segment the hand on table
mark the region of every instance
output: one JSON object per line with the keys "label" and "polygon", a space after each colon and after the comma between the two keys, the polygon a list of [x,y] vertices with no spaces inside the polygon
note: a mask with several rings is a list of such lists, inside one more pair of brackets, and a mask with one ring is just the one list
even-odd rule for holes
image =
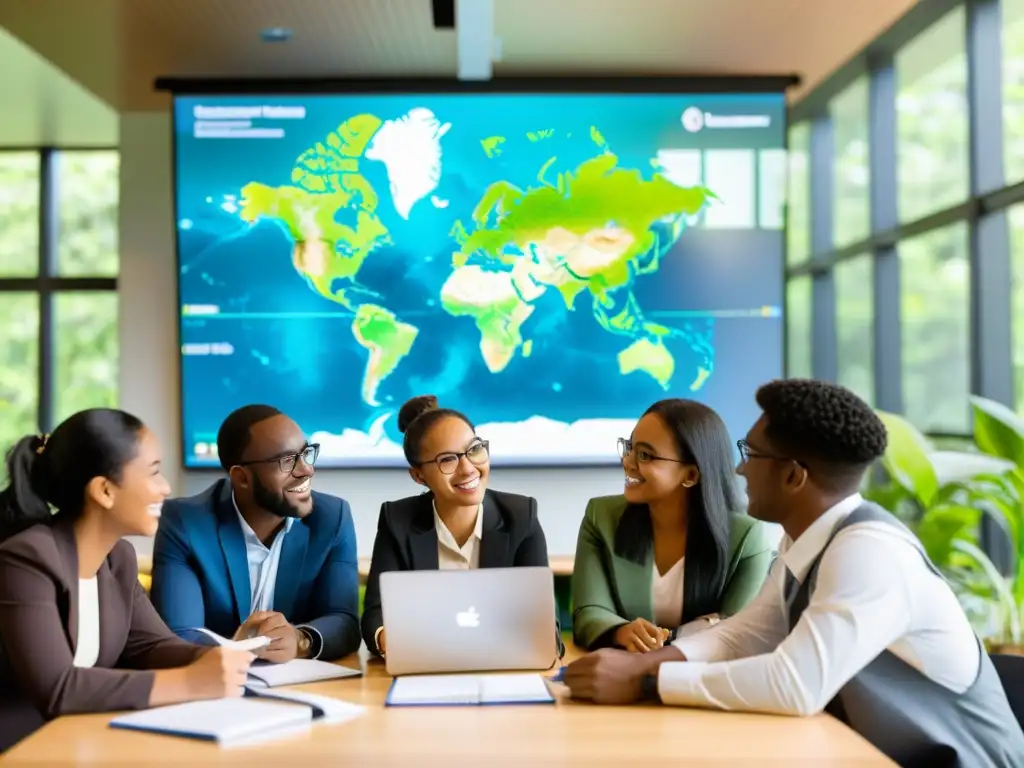
{"label": "hand on table", "polygon": [[214,647],[204,653],[185,669],[186,690],[190,699],[212,699],[242,696],[249,668],[254,658],[253,653],[220,647]]}
{"label": "hand on table", "polygon": [[590,700],[597,704],[628,704],[639,700],[642,695],[642,679],[652,666],[644,655],[616,649],[601,649],[583,657],[567,666],[563,680],[574,699]]}
{"label": "hand on table", "polygon": [[285,663],[298,657],[298,631],[285,618],[282,613],[271,611],[256,611],[236,631],[234,639],[239,640],[262,635],[271,639],[270,644],[254,652],[258,658],[274,663]]}
{"label": "hand on table", "polygon": [[615,633],[614,638],[615,644],[630,652],[639,653],[644,653],[662,648],[670,635],[669,631],[658,627],[646,619],[639,617],[633,621],[618,628]]}

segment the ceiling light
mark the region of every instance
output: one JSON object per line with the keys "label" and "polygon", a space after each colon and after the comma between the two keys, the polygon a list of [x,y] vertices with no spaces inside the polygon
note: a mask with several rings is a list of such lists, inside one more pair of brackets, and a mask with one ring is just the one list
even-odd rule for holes
{"label": "ceiling light", "polygon": [[292,37],[292,30],[284,27],[271,27],[262,30],[260,35],[263,42],[286,42]]}

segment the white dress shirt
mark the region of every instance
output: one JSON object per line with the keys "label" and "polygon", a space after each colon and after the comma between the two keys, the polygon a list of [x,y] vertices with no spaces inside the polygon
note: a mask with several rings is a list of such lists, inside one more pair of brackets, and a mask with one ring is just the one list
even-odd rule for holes
{"label": "white dress shirt", "polygon": [[479,551],[482,538],[482,525],[483,519],[482,508],[478,507],[474,530],[461,548],[438,514],[435,505],[433,514],[435,529],[438,541],[438,565],[440,570],[473,570],[479,567]]}
{"label": "white dress shirt", "polygon": [[682,623],[684,575],[684,558],[680,558],[664,575],[659,572],[656,564],[652,564],[652,576],[651,585],[654,622],[657,626],[667,628],[677,628]]}
{"label": "white dress shirt", "polygon": [[88,579],[79,579],[78,598],[76,648],[73,660],[73,666],[81,668],[92,668],[98,660],[100,645],[100,628],[97,577]]}
{"label": "white dress shirt", "polygon": [[980,662],[975,634],[949,585],[930,570],[922,558],[917,540],[910,534],[885,523],[867,522],[852,525],[838,533],[820,561],[816,584],[806,610],[790,633],[784,591],[787,568],[801,584],[839,522],[864,502],[855,494],[829,509],[794,542],[786,536],[764,586],[751,603],[735,615],[698,634],[679,639],[674,643],[689,661],[662,664],[658,677],[659,695],[665,704],[807,716],[822,711],[839,690],[886,649],[937,683],[957,693],[965,692],[977,677]]}
{"label": "white dress shirt", "polygon": [[281,553],[285,537],[294,522],[294,518],[285,518],[283,527],[275,536],[269,548],[264,544],[242,516],[236,505],[236,511],[245,543],[251,596],[250,613],[273,610],[277,576]]}
{"label": "white dress shirt", "polygon": [[[249,576],[251,598],[250,615],[258,611],[273,611],[277,579],[281,554],[286,536],[290,531],[296,519],[290,517],[284,518],[284,526],[275,536],[269,548],[264,544],[243,517],[232,494],[232,501],[235,508],[245,545]],[[317,658],[323,646],[323,639],[318,630],[308,625],[300,625],[295,628],[306,630],[315,641],[311,658]]]}

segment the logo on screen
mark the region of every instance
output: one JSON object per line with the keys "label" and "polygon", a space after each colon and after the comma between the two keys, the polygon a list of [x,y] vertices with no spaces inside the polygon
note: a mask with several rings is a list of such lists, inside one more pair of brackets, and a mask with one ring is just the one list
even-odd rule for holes
{"label": "logo on screen", "polygon": [[703,110],[697,107],[690,107],[683,111],[681,118],[681,122],[685,130],[689,132],[698,132],[704,127],[705,119]]}
{"label": "logo on screen", "polygon": [[480,615],[472,606],[466,611],[456,613],[456,625],[463,628],[474,628],[479,626],[480,620]]}

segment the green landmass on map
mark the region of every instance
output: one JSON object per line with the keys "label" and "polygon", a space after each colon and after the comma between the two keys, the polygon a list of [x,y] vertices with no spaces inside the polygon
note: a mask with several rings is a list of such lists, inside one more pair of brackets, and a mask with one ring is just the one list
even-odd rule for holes
{"label": "green landmass on map", "polygon": [[[596,323],[604,331],[624,338],[616,363],[623,376],[640,370],[668,390],[677,365],[665,342],[669,337],[682,337],[699,347],[686,331],[647,321],[632,290],[636,277],[658,272],[660,258],[680,236],[688,218],[700,212],[714,195],[704,187],[680,188],[656,172],[647,178],[637,169],[623,167],[596,126],[589,129],[595,155],[570,170],[555,171],[557,156],[552,156],[537,169],[536,184],[523,188],[504,180],[489,185],[467,221],[455,220],[449,233],[458,247],[452,252],[451,271],[440,292],[440,307],[451,316],[471,318],[478,332],[480,356],[491,373],[503,372],[517,354],[529,357],[533,340],[523,336],[522,327],[535,310],[538,298],[554,289],[569,310],[576,311],[582,293]],[[264,218],[280,221],[293,240],[292,264],[316,293],[353,313],[351,329],[356,341],[368,351],[361,391],[364,402],[377,406],[377,389],[411,351],[419,330],[379,304],[379,297],[359,282],[360,270],[373,253],[393,241],[378,213],[379,196],[362,172],[363,154],[384,120],[366,113],[348,119],[322,141],[304,150],[296,160],[289,184],[275,187],[253,181],[242,188],[240,216],[249,223]],[[496,135],[480,141],[487,159],[503,154],[507,137]],[[689,386],[698,390],[712,372],[711,355],[705,354]],[[528,132],[526,140],[536,143],[552,137],[552,128]],[[355,226],[339,223],[337,213],[344,208],[354,214]]]}
{"label": "green landmass on map", "polygon": [[394,313],[382,307],[367,303],[359,306],[351,330],[357,342],[369,351],[361,388],[363,400],[370,405],[378,405],[376,397],[378,389],[383,380],[395,370],[403,358],[409,353],[420,330],[410,324],[398,321]]}

